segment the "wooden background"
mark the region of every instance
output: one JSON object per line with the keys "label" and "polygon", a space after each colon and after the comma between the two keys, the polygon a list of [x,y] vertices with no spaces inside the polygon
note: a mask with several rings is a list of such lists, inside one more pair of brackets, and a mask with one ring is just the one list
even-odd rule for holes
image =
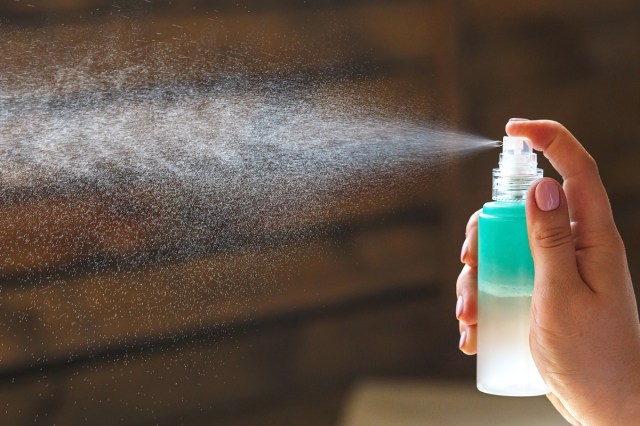
{"label": "wooden background", "polygon": [[[497,159],[495,151],[468,158],[442,171],[416,170],[411,180],[398,177],[393,188],[373,185],[355,193],[340,193],[339,210],[305,225],[314,231],[269,247],[213,251],[197,258],[136,264],[130,257],[150,246],[162,229],[152,227],[154,209],[125,209],[129,214],[114,212],[111,205],[145,206],[145,198],[134,190],[117,197],[101,193],[79,199],[57,195],[26,197],[16,182],[4,182],[0,219],[0,416],[3,424],[106,424],[327,425],[337,423],[345,394],[359,378],[374,376],[473,379],[474,360],[458,354],[454,286],[466,218],[490,198],[490,176]],[[376,102],[391,105],[415,104],[428,117],[444,117],[463,130],[498,139],[508,117],[554,118],[569,126],[598,161],[628,253],[633,277],[640,277],[640,172],[640,129],[636,124],[640,108],[640,7],[635,1],[535,1],[531,2],[367,0],[335,1],[130,1],[34,1],[0,2],[0,65],[7,85],[27,70],[46,86],[52,84],[51,67],[75,58],[68,50],[74,46],[93,46],[96,74],[118,68],[123,58],[108,52],[127,52],[126,64],[150,64],[171,51],[176,56],[156,73],[124,83],[121,90],[177,84],[208,84],[241,67],[244,76],[288,78],[303,75],[339,93],[357,85],[377,94]]]}

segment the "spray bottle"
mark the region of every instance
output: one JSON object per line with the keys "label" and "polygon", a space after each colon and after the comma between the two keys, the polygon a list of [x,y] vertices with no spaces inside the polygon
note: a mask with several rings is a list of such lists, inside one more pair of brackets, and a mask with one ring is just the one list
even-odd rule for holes
{"label": "spray bottle", "polygon": [[485,203],[479,218],[478,263],[478,313],[477,386],[480,391],[492,394],[508,396],[530,396],[546,394],[548,390],[535,365],[529,348],[529,335],[534,276],[534,269],[527,234],[525,210],[526,192],[533,181],[542,177],[543,171],[537,167],[537,160],[530,141],[521,137],[503,137],[503,150],[499,158],[499,167],[493,170],[493,202]]}

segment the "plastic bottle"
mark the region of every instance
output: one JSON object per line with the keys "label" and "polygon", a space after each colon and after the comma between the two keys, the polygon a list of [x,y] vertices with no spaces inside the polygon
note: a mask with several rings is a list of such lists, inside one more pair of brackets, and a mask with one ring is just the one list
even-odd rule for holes
{"label": "plastic bottle", "polygon": [[519,137],[504,137],[503,142],[503,151],[500,155],[499,167],[493,170],[493,201],[485,204],[479,218],[478,275],[478,315],[477,386],[480,391],[496,395],[513,396],[531,396],[545,394],[549,391],[538,371],[532,358],[529,345],[529,335],[534,275],[533,263],[529,246],[526,226],[525,205],[526,192],[533,181],[541,177],[543,172],[537,166],[536,154],[532,150],[531,143],[528,139]]}

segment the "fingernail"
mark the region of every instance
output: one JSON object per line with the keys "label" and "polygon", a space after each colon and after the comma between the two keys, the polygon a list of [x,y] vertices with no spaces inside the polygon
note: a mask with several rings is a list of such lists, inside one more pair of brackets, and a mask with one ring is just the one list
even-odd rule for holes
{"label": "fingernail", "polygon": [[529,119],[523,118],[510,118],[509,121],[529,121]]}
{"label": "fingernail", "polygon": [[461,350],[464,345],[465,345],[467,336],[467,331],[465,330],[461,332],[459,343],[459,347]]}
{"label": "fingernail", "polygon": [[550,211],[555,210],[559,206],[560,200],[560,196],[559,191],[557,186],[554,182],[547,180],[543,180],[536,186],[535,191],[535,200],[537,205],[540,210],[545,211]]}
{"label": "fingernail", "polygon": [[461,263],[465,263],[465,258],[468,252],[468,241],[466,238],[461,249],[460,259]]}
{"label": "fingernail", "polygon": [[464,304],[462,295],[460,295],[457,300],[456,307],[456,318],[459,319],[463,310]]}

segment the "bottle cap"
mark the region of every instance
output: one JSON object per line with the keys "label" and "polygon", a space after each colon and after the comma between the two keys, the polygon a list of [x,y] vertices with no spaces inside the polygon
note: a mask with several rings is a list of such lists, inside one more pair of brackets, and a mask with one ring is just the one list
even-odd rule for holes
{"label": "bottle cap", "polygon": [[502,151],[499,157],[499,167],[493,171],[493,200],[520,200],[525,198],[526,192],[531,184],[538,178],[542,177],[542,170],[537,167],[537,155],[533,152],[532,143],[527,137],[518,137],[506,136],[503,138]]}

